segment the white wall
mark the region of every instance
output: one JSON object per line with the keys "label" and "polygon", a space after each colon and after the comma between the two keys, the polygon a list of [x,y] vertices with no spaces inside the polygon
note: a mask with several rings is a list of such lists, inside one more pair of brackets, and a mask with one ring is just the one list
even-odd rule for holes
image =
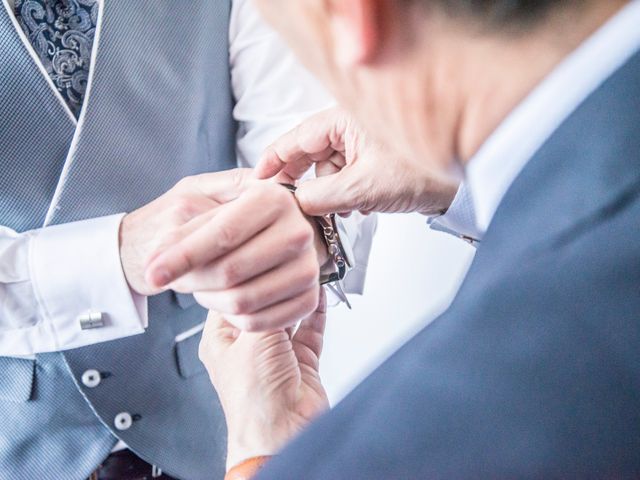
{"label": "white wall", "polygon": [[447,307],[458,288],[472,258],[474,249],[462,241],[445,234],[430,231],[425,222],[425,217],[418,215],[381,215],[371,255],[364,296],[349,296],[354,310],[349,311],[344,305],[329,309],[324,351],[321,363],[321,375],[333,405],[342,398],[360,381],[395,350]]}

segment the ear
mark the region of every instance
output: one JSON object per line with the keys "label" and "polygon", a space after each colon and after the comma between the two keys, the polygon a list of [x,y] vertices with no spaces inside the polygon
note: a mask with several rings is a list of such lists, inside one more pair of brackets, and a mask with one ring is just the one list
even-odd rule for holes
{"label": "ear", "polygon": [[331,11],[331,28],[334,39],[335,57],[339,63],[345,66],[369,63],[375,59],[380,52],[383,44],[383,29],[382,0],[329,0]]}

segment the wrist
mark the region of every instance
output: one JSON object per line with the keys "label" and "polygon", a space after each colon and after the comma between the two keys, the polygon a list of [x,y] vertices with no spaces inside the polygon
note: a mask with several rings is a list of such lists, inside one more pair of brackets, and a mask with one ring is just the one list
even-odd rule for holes
{"label": "wrist", "polygon": [[[279,408],[263,410],[259,409],[245,408],[238,411],[239,415],[234,415],[225,408],[225,414],[228,432],[227,441],[227,469],[249,458],[264,456],[274,456],[300,429],[300,420],[285,413]],[[261,419],[265,419],[264,423]]]}
{"label": "wrist", "polygon": [[126,280],[132,291],[139,295],[146,296],[156,293],[148,285],[144,278],[145,263],[146,259],[143,251],[135,243],[130,241],[134,230],[136,212],[124,215],[121,221],[119,231],[119,250],[122,269]]}
{"label": "wrist", "polygon": [[455,183],[442,183],[436,188],[430,187],[426,193],[422,195],[423,199],[418,210],[419,213],[426,216],[431,216],[444,215],[449,209],[455,198],[459,188],[459,184]]}
{"label": "wrist", "polygon": [[227,459],[226,466],[228,470],[248,459],[258,457],[273,456],[279,449],[280,445],[276,445],[273,434],[270,434],[263,429],[247,426],[239,430],[235,429],[232,425],[228,425]]}

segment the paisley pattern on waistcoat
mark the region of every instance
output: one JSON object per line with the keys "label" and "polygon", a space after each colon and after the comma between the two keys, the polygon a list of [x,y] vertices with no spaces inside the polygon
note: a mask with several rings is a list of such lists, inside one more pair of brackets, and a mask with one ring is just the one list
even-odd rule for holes
{"label": "paisley pattern on waistcoat", "polygon": [[98,12],[98,0],[16,0],[15,9],[17,20],[28,37],[48,74],[76,117],[78,117],[86,90],[92,49]]}

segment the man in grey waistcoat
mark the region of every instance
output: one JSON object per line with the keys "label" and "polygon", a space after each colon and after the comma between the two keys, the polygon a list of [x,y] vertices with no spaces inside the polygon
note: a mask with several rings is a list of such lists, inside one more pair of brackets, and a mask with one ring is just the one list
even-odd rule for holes
{"label": "man in grey waistcoat", "polygon": [[[288,193],[276,185],[251,189],[250,172],[230,168],[252,165],[268,141],[330,101],[309,75],[299,68],[275,36],[259,20],[248,0],[174,2],[105,0],[4,0],[0,8],[0,157],[0,479],[166,478],[213,479],[224,473],[225,425],[218,402],[196,353],[206,311],[195,300],[251,323],[266,315],[293,318],[315,308],[321,248],[312,240],[313,230]],[[231,184],[244,212],[243,223],[252,238],[233,237],[251,250],[268,249],[273,242],[295,246],[287,256],[271,257],[238,275],[238,258],[226,254],[193,272],[191,284],[157,286],[144,276],[145,266],[159,245],[170,243],[176,232],[194,231],[210,219]],[[350,243],[364,245],[345,287],[354,292],[361,288],[371,222],[351,224]],[[290,282],[274,296],[264,285],[281,285],[286,277]],[[254,293],[251,304],[237,302],[249,291]]]}

